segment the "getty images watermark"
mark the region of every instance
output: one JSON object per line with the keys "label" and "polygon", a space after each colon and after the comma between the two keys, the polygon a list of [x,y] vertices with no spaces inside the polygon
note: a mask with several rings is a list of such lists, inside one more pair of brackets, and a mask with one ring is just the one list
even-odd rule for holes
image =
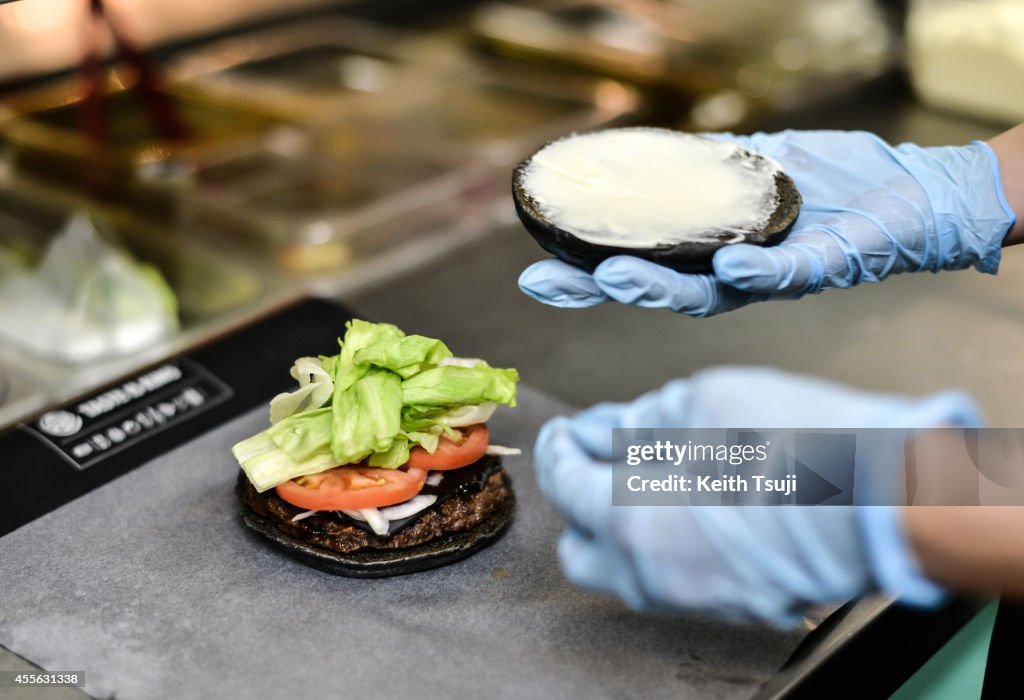
{"label": "getty images watermark", "polygon": [[1024,505],[1024,429],[933,429],[908,431],[899,429],[795,430],[761,429],[640,429],[613,429],[613,505]]}

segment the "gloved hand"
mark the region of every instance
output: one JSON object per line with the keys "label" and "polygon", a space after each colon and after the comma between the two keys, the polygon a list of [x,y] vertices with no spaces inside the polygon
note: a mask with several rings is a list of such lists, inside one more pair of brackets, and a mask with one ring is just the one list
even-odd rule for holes
{"label": "gloved hand", "polygon": [[997,271],[1003,240],[1016,218],[1004,199],[995,153],[982,141],[961,147],[922,148],[910,143],[892,147],[870,133],[831,131],[790,131],[748,136],[709,134],[774,158],[794,180],[804,199],[801,213],[785,242],[767,249],[747,244],[726,245],[713,258],[714,275],[682,274],[628,255],[613,257],[600,264],[592,275],[558,260],[541,261],[527,268],[519,278],[520,289],[540,302],[563,307],[588,307],[610,300],[647,307],[664,307],[701,318],[755,302],[778,298],[792,299],[830,287],[848,287],[865,281],[876,282],[898,272],[970,268],[990,273]]}
{"label": "gloved hand", "polygon": [[667,428],[928,427],[942,424],[975,425],[980,419],[970,399],[952,391],[921,400],[862,393],[830,383],[760,368],[719,368],[671,383],[628,404],[601,404],[570,418],[555,418],[542,428],[534,452],[540,490],[568,517],[569,527],[559,542],[559,556],[567,577],[580,585],[618,595],[633,607],[704,612],[735,620],[762,620],[778,625],[794,624],[810,604],[838,601],[879,589],[912,604],[931,605],[942,599],[943,590],[922,576],[906,543],[899,509],[880,506],[612,506],[612,429],[620,427]]}

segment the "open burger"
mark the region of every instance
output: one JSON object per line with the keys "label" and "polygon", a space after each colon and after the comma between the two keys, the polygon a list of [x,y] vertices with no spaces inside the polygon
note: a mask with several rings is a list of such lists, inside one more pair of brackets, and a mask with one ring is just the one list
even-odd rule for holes
{"label": "open burger", "polygon": [[360,577],[390,576],[436,567],[465,557],[501,536],[512,517],[514,498],[511,483],[501,464],[501,454],[518,454],[518,450],[491,445],[486,423],[499,404],[515,406],[516,370],[492,368],[482,360],[456,357],[440,340],[404,333],[393,325],[350,320],[337,355],[299,358],[290,370],[299,387],[270,401],[270,427],[231,448],[242,469],[236,489],[244,522],[292,556],[331,573]]}

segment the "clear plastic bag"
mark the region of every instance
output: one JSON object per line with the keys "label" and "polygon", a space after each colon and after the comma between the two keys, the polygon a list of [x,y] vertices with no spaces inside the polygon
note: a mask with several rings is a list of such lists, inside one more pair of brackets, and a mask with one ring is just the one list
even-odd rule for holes
{"label": "clear plastic bag", "polygon": [[174,294],[156,267],[140,262],[105,238],[88,215],[80,213],[71,217],[63,230],[52,239],[38,265],[31,269],[14,254],[0,255],[0,332],[5,340],[44,359],[73,364],[80,364],[141,351],[170,337],[178,328],[177,302]]}

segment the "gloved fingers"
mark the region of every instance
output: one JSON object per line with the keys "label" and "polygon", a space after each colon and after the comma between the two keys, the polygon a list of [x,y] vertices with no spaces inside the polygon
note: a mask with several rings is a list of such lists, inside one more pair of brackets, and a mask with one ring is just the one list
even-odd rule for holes
{"label": "gloved fingers", "polygon": [[866,557],[853,509],[847,506],[807,506],[792,508],[782,508],[776,519],[779,529],[786,533],[799,559],[799,570],[808,573],[803,578],[793,574],[789,589],[804,600],[819,603],[832,602],[851,598],[867,590],[871,583],[868,568],[854,565],[854,561],[864,561]]}
{"label": "gloved fingers", "polygon": [[727,141],[777,160],[788,170],[787,163],[780,162],[793,151],[821,148],[825,144],[850,132],[834,131],[808,131],[786,130],[778,132],[755,132],[748,135],[737,134],[730,132],[702,132],[698,135],[716,140]]}
{"label": "gloved fingers", "polygon": [[604,261],[595,270],[593,278],[605,296],[621,303],[650,308],[666,308],[695,317],[704,317],[735,309],[758,299],[749,294],[721,284],[712,276],[706,275],[680,273],[648,261],[629,256],[615,256]]}
{"label": "gloved fingers", "polygon": [[712,139],[732,142],[739,146],[766,156],[778,161],[788,173],[793,174],[789,171],[803,169],[805,164],[798,154],[802,151],[800,141],[810,132],[788,131],[774,133],[756,132],[749,135],[739,135],[728,132],[708,133],[700,134]]}
{"label": "gloved fingers", "polygon": [[[830,602],[855,595],[866,588],[859,569],[853,565],[855,552],[843,547],[849,536],[832,542],[839,552],[831,552],[816,532],[802,533],[804,539],[794,542],[793,527],[813,528],[816,522],[808,507],[762,506],[706,506],[694,508],[694,530],[690,536],[703,539],[706,548],[729,573],[726,578],[731,583],[717,605],[738,605],[742,614],[778,627],[788,627],[798,623],[811,602]],[[838,560],[834,569],[809,558],[821,554],[824,547],[831,560],[850,555],[852,562]],[[853,536],[852,527],[845,535]]]}
{"label": "gloved fingers", "polygon": [[576,439],[582,449],[596,459],[609,461],[613,456],[612,442],[614,429],[624,427],[622,421],[622,414],[628,404],[614,403],[601,403],[579,412],[570,419],[570,428],[572,436]]}
{"label": "gloved fingers", "polygon": [[661,388],[645,394],[625,406],[621,414],[621,427],[632,428],[684,428],[693,427],[689,419],[689,407],[692,394],[691,383],[687,380],[673,380]]}
{"label": "gloved fingers", "polygon": [[724,247],[717,251],[712,261],[716,276],[721,282],[744,292],[775,295],[784,294],[794,298],[805,293],[819,291],[824,285],[827,275],[826,266],[828,261],[825,251],[818,247],[789,241],[774,247],[762,247],[742,243]]}
{"label": "gloved fingers", "polygon": [[597,459],[609,460],[614,456],[612,448],[612,430],[623,428],[686,428],[685,409],[690,393],[687,380],[675,380],[658,389],[648,392],[629,403],[601,403],[574,415],[570,423],[572,433],[582,448]]}
{"label": "gloved fingers", "polygon": [[688,382],[691,397],[686,410],[686,426],[697,428],[735,428],[743,426],[770,427],[776,424],[774,418],[780,404],[779,397],[787,396],[786,405],[795,411],[804,408],[788,396],[796,388],[802,388],[805,378],[772,368],[737,366],[720,366],[704,369],[692,375]]}
{"label": "gloved fingers", "polygon": [[[829,192],[844,183],[820,182],[824,178],[814,176],[827,173],[835,177],[845,172],[852,177],[856,177],[865,170],[864,165],[868,165],[880,158],[887,162],[891,160],[885,154],[888,146],[876,136],[867,132],[826,130],[810,131],[787,130],[773,133],[757,132],[750,135],[748,147],[779,162],[787,174],[793,178],[806,200],[816,199],[819,184]],[[854,187],[860,188],[862,182],[859,178]]]}
{"label": "gloved fingers", "polygon": [[596,461],[582,449],[571,433],[569,418],[557,417],[548,422],[541,430],[535,448],[535,466],[539,486],[543,494],[575,525],[590,532],[600,535],[607,532],[612,506],[612,470],[610,464]]}
{"label": "gloved fingers", "polygon": [[559,260],[552,259],[538,262],[528,267],[521,273],[518,283],[521,290],[529,296],[542,303],[563,308],[587,308],[609,300],[588,272]]}
{"label": "gloved fingers", "polygon": [[823,603],[847,599],[865,591],[869,584],[865,567],[858,565],[863,559],[856,524],[850,510],[837,506],[751,506],[747,507],[710,507],[702,511],[695,524],[731,570],[733,578],[748,588],[761,590],[753,599],[758,616],[783,625],[785,616],[806,608],[810,602]]}
{"label": "gloved fingers", "polygon": [[594,537],[575,528],[568,528],[558,542],[558,553],[562,568],[568,580],[578,585],[597,591],[616,595],[634,609],[646,608],[645,596],[628,556],[605,540]]}
{"label": "gloved fingers", "polygon": [[723,549],[735,540],[736,525],[711,517],[710,535],[700,523],[708,516],[716,516],[727,507],[621,507],[612,526],[611,539],[621,551],[628,553],[636,578],[646,599],[646,606],[699,612],[735,622],[765,621],[778,626],[789,626],[800,619],[793,612],[798,607],[788,592],[772,584],[771,575],[747,560],[748,549],[763,544],[761,533],[746,530],[739,546]]}
{"label": "gloved fingers", "polygon": [[614,459],[613,440],[613,430],[627,428],[688,428],[687,410],[691,393],[687,380],[675,380],[628,403],[603,403],[581,411],[570,419],[569,427],[580,448],[595,459],[610,462]]}
{"label": "gloved fingers", "polygon": [[984,423],[981,409],[970,395],[957,390],[947,390],[927,397],[914,403],[904,416],[894,417],[889,425],[893,427],[925,428],[946,425],[969,427],[979,427]]}

